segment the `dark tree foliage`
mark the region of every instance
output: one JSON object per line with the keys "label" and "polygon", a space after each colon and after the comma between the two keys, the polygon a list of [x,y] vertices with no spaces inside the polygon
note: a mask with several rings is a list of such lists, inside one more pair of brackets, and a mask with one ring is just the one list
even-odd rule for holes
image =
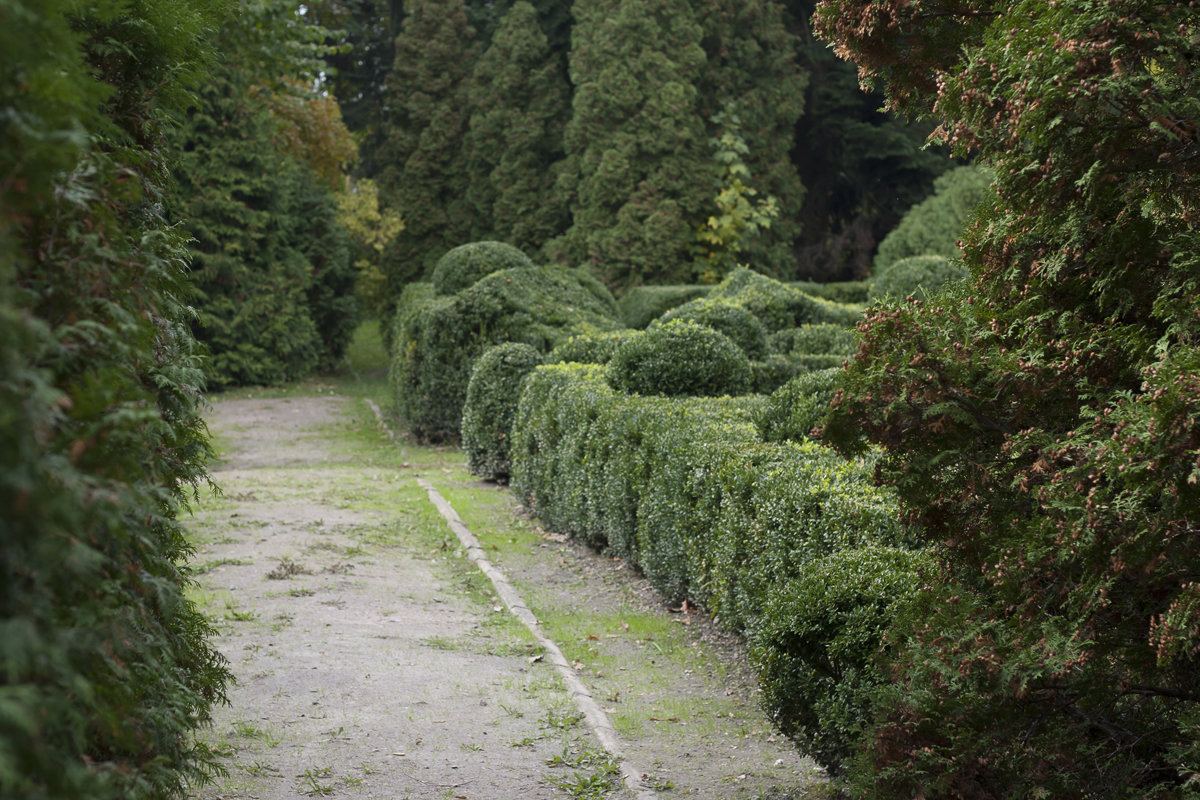
{"label": "dark tree foliage", "polygon": [[470,180],[463,153],[469,118],[468,83],[480,51],[474,28],[469,25],[463,0],[415,0],[410,5],[401,32],[396,41],[396,59],[389,81],[392,108],[388,134],[381,156],[385,164],[380,176],[381,200],[404,215],[405,227],[384,256],[388,297],[397,298],[406,282],[425,276],[442,253],[471,240],[472,216],[468,192]]}
{"label": "dark tree foliage", "polygon": [[818,12],[819,27],[906,113],[933,115],[958,153],[974,152],[995,169],[997,195],[967,233],[964,254],[973,282],[952,295],[873,311],[825,435],[849,447],[860,431],[887,449],[878,475],[898,488],[904,506],[942,562],[913,618],[894,633],[893,685],[880,698],[879,717],[853,774],[853,791],[860,797],[993,798],[1195,798],[1200,761],[1200,351],[1200,229],[1200,92],[1196,55],[1200,51],[1199,4],[1142,0],[920,0],[825,0]]}
{"label": "dark tree foliage", "polygon": [[570,92],[558,57],[552,52],[538,23],[537,10],[528,2],[518,2],[509,10],[476,67],[469,94],[471,113],[466,141],[470,174],[468,193],[473,209],[473,239],[495,238],[534,254],[550,239],[566,230],[568,218],[565,206],[554,190],[559,163],[563,157],[563,131],[570,112]]}
{"label": "dark tree foliage", "polygon": [[854,66],[838,58],[813,32],[810,20],[817,0],[786,0],[798,40],[798,61],[809,77],[804,103],[804,115],[797,121],[791,157],[806,188],[805,203],[799,215],[800,238],[796,245],[796,276],[821,281],[860,279],[869,272],[875,247],[899,221],[906,210],[929,193],[933,179],[951,166],[943,147],[923,149],[932,126],[908,121],[894,112],[883,112],[884,97],[881,93],[861,91]]}
{"label": "dark tree foliage", "polygon": [[354,133],[358,144],[358,159],[354,174],[367,178],[375,178],[383,167],[378,153],[386,136],[389,102],[387,79],[395,60],[395,39],[401,28],[403,13],[401,0],[316,0],[306,4],[313,19],[330,33],[328,41],[332,51],[325,58],[329,68],[325,86],[337,99],[347,128]]}
{"label": "dark tree foliage", "polygon": [[0,795],[8,800],[155,798],[182,796],[214,770],[214,758],[194,737],[230,678],[221,656],[209,645],[210,626],[184,593],[189,550],[177,517],[188,491],[206,480],[207,436],[201,416],[203,378],[196,343],[189,332],[184,237],[162,215],[171,163],[162,134],[202,78],[213,21],[209,4],[2,0],[0,9],[0,47],[9,66],[0,78],[0,102],[5,120],[0,162],[0,394],[0,706]]}
{"label": "dark tree foliage", "polygon": [[211,350],[211,379],[215,385],[272,384],[297,379],[333,365],[345,351],[357,316],[348,236],[338,222],[332,193],[317,175],[275,144],[276,125],[268,109],[251,94],[258,80],[234,52],[227,53],[176,138],[181,154],[179,212],[194,240],[192,274],[199,293],[195,331]]}
{"label": "dark tree foliage", "polygon": [[792,250],[801,230],[800,216],[805,193],[795,164],[791,160],[794,127],[803,112],[807,75],[797,62],[797,37],[787,30],[785,10],[774,0],[704,0],[693,4],[703,32],[702,45],[707,58],[696,85],[699,92],[698,111],[708,123],[710,136],[722,133],[714,118],[732,108],[741,122],[739,132],[749,150],[744,159],[750,172],[749,183],[760,195],[777,199],[779,216],[744,245],[738,260],[759,272],[787,280],[794,277],[795,256]]}
{"label": "dark tree foliage", "polygon": [[648,281],[663,282],[689,280],[694,234],[710,208],[714,177],[704,124],[699,112],[697,84],[706,57],[700,45],[703,34],[689,3],[678,0],[655,2],[624,0],[576,0],[569,69],[574,87],[573,114],[566,131],[567,162],[558,185],[574,217],[570,231],[555,244],[557,258],[573,266],[586,265],[613,287],[626,287]]}

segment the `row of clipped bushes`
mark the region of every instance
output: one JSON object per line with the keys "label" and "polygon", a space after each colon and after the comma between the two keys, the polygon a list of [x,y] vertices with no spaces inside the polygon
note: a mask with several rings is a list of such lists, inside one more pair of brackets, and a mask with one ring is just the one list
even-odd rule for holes
{"label": "row of clipped bushes", "polygon": [[765,706],[782,731],[836,773],[870,712],[867,690],[879,680],[871,661],[885,629],[918,589],[917,568],[921,559],[898,522],[893,495],[870,484],[871,460],[847,461],[803,436],[824,411],[835,370],[804,374],[769,397],[671,397],[634,395],[614,387],[614,365],[562,363],[537,367],[527,377],[513,424],[512,483],[515,492],[546,525],[635,564],[664,595],[675,600],[687,598],[745,636],[762,685]]}
{"label": "row of clipped bushes", "polygon": [[[471,370],[488,347],[511,342],[527,344],[544,357],[573,337],[603,333],[621,334],[629,345],[636,329],[687,320],[722,335],[704,347],[724,350],[729,369],[743,376],[732,384],[715,387],[710,393],[770,392],[801,371],[840,364],[853,345],[847,329],[861,316],[862,306],[827,301],[742,268],[718,285],[697,294],[696,287],[669,287],[651,304],[640,305],[638,326],[628,324],[630,306],[622,309],[605,287],[583,270],[536,266],[516,248],[497,242],[478,242],[454,248],[437,263],[429,282],[409,283],[398,302],[390,329],[391,377],[396,410],[403,424],[421,440],[436,441],[459,437]],[[640,322],[642,313],[664,307],[654,318]]]}

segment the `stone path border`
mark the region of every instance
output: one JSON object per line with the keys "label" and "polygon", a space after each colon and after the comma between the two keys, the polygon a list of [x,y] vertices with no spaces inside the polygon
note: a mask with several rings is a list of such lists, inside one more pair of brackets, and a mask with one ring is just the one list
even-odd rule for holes
{"label": "stone path border", "polygon": [[[658,794],[645,786],[642,781],[648,773],[627,760],[612,722],[567,660],[556,643],[545,635],[538,620],[503,573],[491,563],[481,545],[450,504],[430,482],[418,477],[418,482],[460,541],[466,554],[489,579],[508,609],[531,633],[559,672],[576,706],[601,745],[619,764],[624,783],[637,800],[657,800]],[[368,398],[368,403],[383,429],[391,440],[396,441],[394,433],[386,422],[378,406]]]}
{"label": "stone path border", "polygon": [[491,563],[480,544],[450,504],[427,480],[418,477],[418,483],[426,492],[462,545],[467,555],[490,580],[507,607],[525,626],[544,650],[561,675],[576,706],[605,750],[618,761],[625,785],[640,800],[656,800],[657,794],[642,784],[647,772],[632,764],[625,757],[615,729],[608,716],[598,704],[554,641],[547,637],[542,631],[540,623],[504,574]]}

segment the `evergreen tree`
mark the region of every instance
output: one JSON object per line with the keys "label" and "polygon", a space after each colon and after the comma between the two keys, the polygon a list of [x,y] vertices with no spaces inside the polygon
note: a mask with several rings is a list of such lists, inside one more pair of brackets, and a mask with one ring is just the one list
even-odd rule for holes
{"label": "evergreen tree", "polygon": [[919,533],[940,561],[912,618],[892,634],[891,686],[881,695],[878,719],[854,772],[855,795],[874,798],[1195,798],[1200,759],[1200,391],[1200,74],[1196,4],[1129,0],[969,0],[826,0],[818,12],[821,29],[906,113],[934,115],[957,152],[974,151],[995,173],[994,195],[968,227],[963,249],[972,284],[949,295],[874,311],[864,327],[857,357],[847,371],[827,435],[847,446],[863,434],[885,448],[878,475],[895,486]]}
{"label": "evergreen tree", "polygon": [[444,252],[469,240],[472,232],[472,216],[468,193],[470,179],[463,151],[469,118],[468,84],[478,53],[474,29],[468,24],[464,0],[413,0],[396,43],[396,61],[389,82],[393,89],[392,102],[393,112],[383,153],[385,165],[379,179],[382,201],[402,215],[406,226],[384,256],[389,298],[397,298],[405,283],[426,274]]}
{"label": "evergreen tree", "polygon": [[804,201],[804,188],[791,157],[795,124],[803,112],[807,77],[796,58],[797,37],[786,28],[786,13],[776,0],[698,0],[693,4],[704,33],[702,43],[707,58],[697,85],[699,92],[698,112],[708,121],[711,135],[720,136],[723,132],[715,120],[731,108],[740,121],[739,133],[747,149],[743,159],[750,175],[747,184],[761,196],[775,197],[780,212],[771,225],[746,242],[738,259],[757,271],[785,278],[795,277],[793,246],[801,231],[800,214]]}
{"label": "evergreen tree", "polygon": [[[286,126],[272,113],[273,103],[263,103],[262,44],[239,28],[256,28],[253,14],[231,21],[221,40],[230,48],[175,139],[181,153],[180,192],[176,210],[193,237],[193,282],[199,292],[195,332],[211,351],[210,378],[215,385],[277,383],[297,379],[336,362],[344,351],[355,324],[354,275],[347,234],[337,221],[337,209],[327,180],[288,152],[289,139],[279,134],[297,126]],[[311,125],[305,125],[304,134],[326,138]],[[287,7],[277,2],[265,8],[267,14]],[[284,60],[268,68],[295,67]]]}
{"label": "evergreen tree", "polygon": [[231,677],[210,640],[211,626],[186,593],[189,546],[178,518],[192,489],[205,482],[209,447],[202,417],[203,377],[197,345],[187,328],[186,237],[163,215],[174,165],[163,135],[205,74],[214,24],[212,3],[146,0],[135,4],[110,0],[0,0],[0,48],[7,65],[0,77],[0,105],[5,115],[0,153],[0,353],[0,708],[0,796],[8,800],[140,800],[184,796],[216,770],[215,755],[196,737]]}
{"label": "evergreen tree", "polygon": [[563,129],[569,110],[569,90],[538,22],[536,9],[525,1],[511,7],[476,68],[470,95],[472,113],[467,141],[471,173],[469,192],[474,214],[472,239],[499,239],[532,254],[566,228],[566,212],[553,190],[562,148]]}
{"label": "evergreen tree", "polygon": [[569,73],[575,88],[572,117],[566,132],[567,163],[558,184],[572,211],[572,226],[553,246],[555,257],[573,264],[585,264],[612,286],[630,286],[649,281],[686,282],[692,278],[692,255],[695,233],[713,203],[715,175],[696,88],[705,62],[701,31],[689,2],[682,0],[576,0]]}

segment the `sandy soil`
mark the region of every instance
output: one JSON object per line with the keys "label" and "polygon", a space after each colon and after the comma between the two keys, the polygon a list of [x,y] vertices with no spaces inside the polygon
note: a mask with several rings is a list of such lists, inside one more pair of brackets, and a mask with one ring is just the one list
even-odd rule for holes
{"label": "sandy soil", "polygon": [[[197,598],[218,624],[218,645],[238,678],[206,739],[223,754],[229,775],[195,792],[197,800],[315,796],[390,798],[530,798],[626,796],[592,733],[581,721],[558,675],[461,554],[416,480],[419,475],[452,489],[470,488],[501,525],[528,524],[502,488],[468,482],[450,454],[412,448],[401,453],[380,437],[371,444],[361,401],[329,396],[217,400],[209,422],[224,453],[213,475],[223,494],[204,500],[189,525],[196,542]],[[672,614],[630,569],[546,532],[534,547],[493,560],[530,596],[530,605],[564,613],[610,619],[628,609],[669,617],[694,650],[686,670],[661,659],[659,643],[609,635],[588,636],[587,652],[625,665],[607,672],[576,664],[594,694],[625,712],[624,747],[631,760],[653,766],[647,781],[664,798],[790,798],[826,796],[826,787],[814,765],[774,734],[754,704],[754,687],[734,639],[713,628],[702,615]],[[697,719],[667,715],[658,708],[720,708]],[[666,675],[653,674],[655,692],[643,690],[658,658]]]}

